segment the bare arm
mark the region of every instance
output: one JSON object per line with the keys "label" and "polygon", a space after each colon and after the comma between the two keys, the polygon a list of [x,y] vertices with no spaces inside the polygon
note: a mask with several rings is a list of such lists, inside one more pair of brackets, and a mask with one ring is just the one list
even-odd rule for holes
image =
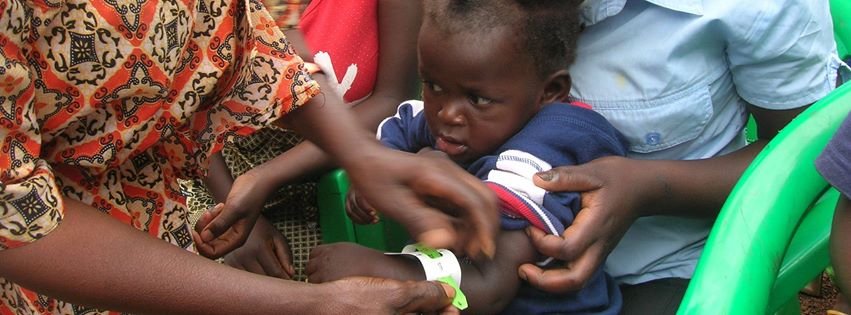
{"label": "bare arm", "polygon": [[[646,194],[650,197],[640,210],[642,215],[669,215],[715,217],[732,189],[744,171],[767,143],[786,125],[809,106],[781,111],[763,109],[749,105],[749,110],[757,122],[759,140],[733,153],[709,159],[690,161],[646,161],[647,172],[644,177],[649,187],[655,187],[656,193]],[[682,213],[683,209],[693,211],[688,213]]]}
{"label": "bare arm", "polygon": [[631,170],[623,170],[629,179],[623,181],[640,188],[647,188],[646,192],[637,194],[644,199],[639,201],[638,215],[663,215],[715,217],[735,184],[754,158],[771,139],[789,122],[807,107],[782,111],[765,110],[754,106],[748,106],[758,125],[759,140],[733,153],[708,159],[688,161],[674,160],[649,160],[645,161],[629,160]]}
{"label": "bare arm", "polygon": [[[137,313],[170,314],[237,314],[251,308],[259,314],[277,314],[289,308],[293,312],[305,312],[317,307],[309,302],[321,290],[298,283],[257,276],[218,264],[151,237],[119,222],[80,202],[65,199],[65,219],[57,229],[41,240],[26,246],[0,252],[0,274],[31,289],[65,300],[86,305]],[[282,295],[289,298],[282,302]]]}
{"label": "bare arm", "polygon": [[[415,98],[418,85],[417,77],[416,43],[421,17],[421,4],[417,1],[380,0],[378,5],[379,27],[379,57],[378,72],[374,89],[368,97],[353,107],[355,115],[366,130],[373,132],[384,118],[393,115],[396,107],[404,100]],[[271,183],[278,186],[322,173],[335,166],[332,160],[311,142],[305,141],[266,163],[264,170],[276,170],[269,173]],[[298,29],[286,32],[288,38],[296,48],[298,54],[308,60],[312,60],[313,55]],[[320,86],[329,86],[325,81],[325,75],[320,75],[315,78],[320,81]]]}
{"label": "bare arm", "polygon": [[76,201],[65,200],[65,218],[58,228],[42,239],[26,246],[0,251],[0,276],[37,291],[73,303],[139,314],[250,314],[338,314],[345,312],[368,314],[395,314],[419,311],[443,311],[448,314],[458,312],[443,308],[449,304],[450,288],[431,282],[415,282],[405,283],[380,279],[354,278],[321,285],[313,285],[261,276],[221,265],[151,237],[119,222],[88,206]]}
{"label": "bare arm", "polygon": [[[465,311],[474,314],[495,314],[504,309],[515,296],[521,282],[515,271],[522,263],[533,262],[536,255],[524,231],[502,231],[497,239],[497,251],[493,260],[470,260],[461,263],[462,273],[461,289],[467,297],[469,308]],[[311,282],[319,283],[354,276],[364,276],[381,277],[402,280],[425,280],[425,274],[419,262],[404,256],[390,255],[352,243],[336,243],[318,247],[312,251],[307,270]]]}
{"label": "bare arm", "polygon": [[830,238],[830,252],[833,265],[841,292],[848,298],[851,291],[851,250],[849,250],[849,244],[851,244],[851,200],[843,194],[840,198],[835,211]]}

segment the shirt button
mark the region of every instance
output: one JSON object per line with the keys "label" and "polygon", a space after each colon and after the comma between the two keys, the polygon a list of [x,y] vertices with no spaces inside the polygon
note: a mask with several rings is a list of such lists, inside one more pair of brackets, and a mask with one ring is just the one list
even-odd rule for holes
{"label": "shirt button", "polygon": [[657,132],[650,132],[652,133],[647,133],[645,136],[645,143],[648,145],[657,145],[661,143],[661,134]]}

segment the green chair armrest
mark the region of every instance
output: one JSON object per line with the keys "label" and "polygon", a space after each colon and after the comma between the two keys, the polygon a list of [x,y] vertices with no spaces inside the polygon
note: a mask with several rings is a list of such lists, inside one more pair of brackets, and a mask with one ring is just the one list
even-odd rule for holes
{"label": "green chair armrest", "polygon": [[679,310],[678,314],[747,314],[766,313],[770,296],[793,234],[806,211],[822,194],[828,186],[818,173],[813,163],[851,108],[851,85],[847,84],[837,89],[802,113],[777,135],[753,161],[734,188],[722,209],[710,234],[694,275]]}

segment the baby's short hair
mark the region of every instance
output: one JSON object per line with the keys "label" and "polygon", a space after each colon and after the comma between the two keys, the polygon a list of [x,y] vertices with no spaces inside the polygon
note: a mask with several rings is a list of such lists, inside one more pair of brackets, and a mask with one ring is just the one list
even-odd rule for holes
{"label": "baby's short hair", "polygon": [[515,31],[519,38],[518,43],[520,50],[528,52],[536,66],[539,76],[544,77],[559,70],[568,68],[575,58],[576,44],[580,30],[578,4],[581,0],[431,0],[426,2],[426,17],[444,32],[451,34],[462,32],[481,32],[495,27],[508,26],[516,26]]}

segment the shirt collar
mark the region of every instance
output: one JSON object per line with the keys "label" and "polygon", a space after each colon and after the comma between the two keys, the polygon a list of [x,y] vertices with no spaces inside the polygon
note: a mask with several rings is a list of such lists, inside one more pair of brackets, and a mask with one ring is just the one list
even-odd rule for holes
{"label": "shirt collar", "polygon": [[[607,18],[615,15],[621,12],[625,5],[627,0],[585,0],[580,4],[580,9],[582,22],[586,25],[593,25]],[[703,7],[702,0],[643,0],[655,5],[672,10],[695,15],[703,15]]]}

